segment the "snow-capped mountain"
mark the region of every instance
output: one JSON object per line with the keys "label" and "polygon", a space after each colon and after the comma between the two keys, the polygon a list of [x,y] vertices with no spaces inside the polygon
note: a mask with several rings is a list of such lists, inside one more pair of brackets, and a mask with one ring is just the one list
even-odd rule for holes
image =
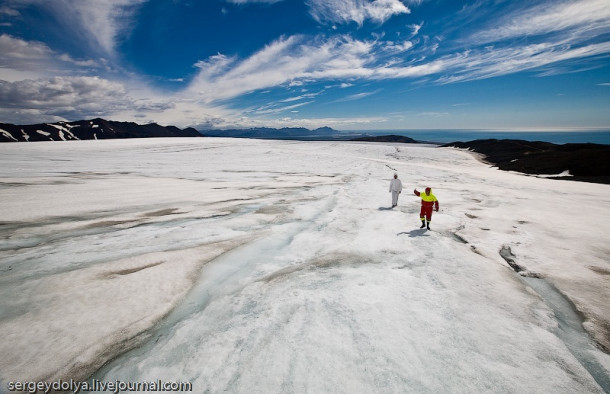
{"label": "snow-capped mountain", "polygon": [[105,139],[128,138],[173,137],[197,137],[201,135],[195,128],[180,129],[174,126],[163,126],[153,123],[144,125],[128,122],[109,121],[99,118],[94,119],[71,122],[63,122],[29,125],[17,125],[0,123],[0,142],[14,142],[86,140]]}

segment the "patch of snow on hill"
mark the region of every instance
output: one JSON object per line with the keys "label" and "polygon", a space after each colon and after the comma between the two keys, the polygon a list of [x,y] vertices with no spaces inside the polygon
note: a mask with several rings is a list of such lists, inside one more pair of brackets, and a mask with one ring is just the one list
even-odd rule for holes
{"label": "patch of snow on hill", "polygon": [[569,170],[566,170],[558,174],[553,175],[545,174],[540,174],[534,175],[534,176],[542,178],[564,177],[574,176],[571,174],[570,174]]}
{"label": "patch of snow on hill", "polygon": [[67,123],[63,123],[58,125],[52,124],[48,124],[51,126],[57,129],[58,129],[59,136],[63,141],[67,140],[64,134],[64,133],[68,135],[68,138],[79,140],[70,130],[72,128],[77,126],[66,124]]}
{"label": "patch of snow on hill", "polygon": [[2,133],[5,137],[10,139],[14,141],[18,141],[19,140],[15,139],[11,133],[7,131],[0,129],[0,133]]}

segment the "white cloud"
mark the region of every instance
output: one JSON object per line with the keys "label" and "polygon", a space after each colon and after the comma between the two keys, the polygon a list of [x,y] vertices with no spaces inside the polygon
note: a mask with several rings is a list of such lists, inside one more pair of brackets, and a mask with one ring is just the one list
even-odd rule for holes
{"label": "white cloud", "polygon": [[93,49],[101,48],[107,55],[114,55],[117,43],[121,36],[130,30],[132,23],[132,17],[138,6],[149,0],[80,0],[76,1],[70,0],[8,0],[14,7],[33,4],[49,12],[61,25],[67,33],[73,32],[78,35],[84,34]]}
{"label": "white cloud", "polygon": [[419,34],[419,32],[423,26],[423,22],[418,25],[419,24],[412,24],[407,27],[410,27],[412,29],[411,36],[412,37],[413,37]]}
{"label": "white cloud", "polygon": [[[78,68],[80,67],[95,68],[99,66],[94,60],[76,60],[66,54],[59,54],[54,51],[45,44],[37,41],[27,41],[3,33],[0,37],[0,53],[2,53],[2,57],[0,57],[0,80],[9,81],[13,82],[24,79],[35,79],[42,76],[58,73],[74,72],[74,67]],[[67,70],[65,66],[69,66]]]}
{"label": "white cloud", "polygon": [[383,23],[396,14],[410,13],[410,10],[399,0],[308,0],[307,4],[310,8],[310,13],[314,19],[320,23],[346,23],[355,22],[361,26],[367,20],[371,20],[378,23]]}
{"label": "white cloud", "polygon": [[450,114],[446,112],[435,112],[431,111],[433,112],[423,112],[418,114],[418,116],[431,117],[442,117],[447,116]]}
{"label": "white cloud", "polygon": [[405,41],[398,43],[397,43],[389,41],[383,44],[383,49],[394,54],[397,54],[408,51],[410,49],[414,46],[413,42],[409,41]]}
{"label": "white cloud", "polygon": [[49,79],[27,80],[12,82],[0,81],[0,108],[7,110],[12,108],[43,116],[57,116],[73,120],[97,116],[104,116],[123,111],[126,107],[136,112],[151,111],[161,111],[169,108],[173,105],[164,101],[139,100],[132,98],[128,93],[128,88],[121,83],[107,80],[97,77],[55,77]]}
{"label": "white cloud", "polygon": [[39,63],[48,63],[53,56],[53,52],[48,46],[43,43],[34,41],[26,41],[3,33],[0,37],[0,52],[2,55],[0,58],[0,68],[11,68],[15,67],[31,69],[39,69],[46,66]]}
{"label": "white cloud", "polygon": [[482,50],[473,50],[454,55],[444,57],[440,59],[448,73],[437,81],[444,83],[453,83],[463,81],[495,77],[529,70],[552,64],[610,53],[610,42],[602,42],[602,43],[573,48],[567,45],[561,45],[545,43],[528,45],[520,47],[512,47],[499,49],[489,48]]}
{"label": "white cloud", "polygon": [[0,7],[0,15],[6,15],[12,17],[20,16],[20,12],[17,10],[13,8],[11,8],[5,5]]}
{"label": "white cloud", "polygon": [[202,79],[213,79],[217,77],[228,70],[230,66],[234,63],[235,59],[226,56],[221,54],[216,55],[212,56],[207,60],[197,62],[194,66],[200,69],[199,76]]}
{"label": "white cloud", "polygon": [[194,80],[189,91],[198,96],[206,102],[234,97],[249,92],[279,85],[290,82],[295,87],[295,80],[302,79],[309,70],[324,66],[325,62],[334,62],[342,54],[349,58],[349,51],[355,51],[353,41],[336,39],[325,42],[306,44],[300,36],[293,36],[275,41],[250,57],[240,62],[222,55],[218,55],[197,64],[201,71]]}
{"label": "white cloud", "polygon": [[313,103],[313,101],[306,101],[308,102],[304,102],[293,104],[293,105],[278,107],[272,106],[268,106],[264,108],[258,109],[254,111],[257,115],[271,114],[284,112],[287,111],[303,106]]}
{"label": "white cloud", "polygon": [[354,117],[352,116],[344,118],[339,117],[321,118],[303,118],[285,117],[279,118],[275,117],[269,118],[264,117],[254,118],[246,116],[225,117],[209,119],[209,123],[198,124],[195,128],[204,129],[213,127],[220,128],[239,128],[262,127],[273,127],[277,128],[288,127],[305,127],[311,129],[327,126],[337,129],[364,129],[374,124],[377,125],[381,123],[387,122],[388,119],[380,116],[376,117]]}
{"label": "white cloud", "polygon": [[353,101],[361,99],[378,93],[383,89],[376,89],[378,90],[368,92],[364,92],[350,95],[340,99],[339,99],[334,102],[340,102]]}
{"label": "white cloud", "polygon": [[445,56],[440,59],[445,65],[448,72],[438,80],[442,83],[451,83],[476,79],[488,78],[536,69],[541,72],[537,76],[545,76],[562,74],[594,68],[595,66],[581,64],[583,59],[598,56],[607,56],[610,52],[610,42],[607,38],[610,33],[610,2],[606,0],[577,0],[575,1],[548,1],[532,6],[518,6],[499,19],[489,19],[489,28],[473,33],[461,42],[471,49],[463,52]]}
{"label": "white cloud", "polygon": [[285,99],[279,101],[282,102],[292,102],[301,100],[306,99],[310,99],[315,97],[319,95],[321,93],[309,93],[298,96],[292,97]]}
{"label": "white cloud", "polygon": [[275,41],[250,57],[241,61],[221,55],[217,55],[205,61],[196,63],[201,70],[188,89],[188,93],[199,98],[206,103],[233,98],[243,94],[288,83],[292,86],[296,86],[296,81],[306,81],[358,79],[379,79],[413,77],[428,75],[443,70],[443,62],[434,62],[420,65],[398,66],[391,62],[385,65],[378,64],[379,56],[388,49],[386,43],[382,42],[355,40],[348,36],[338,36],[327,39],[317,39],[305,42],[305,37],[293,36]]}
{"label": "white cloud", "polygon": [[500,76],[610,53],[610,41],[581,46],[573,46],[567,41],[546,42],[507,47],[486,46],[443,56],[434,60],[429,60],[424,56],[412,59],[387,56],[412,49],[415,44],[409,40],[399,43],[377,39],[368,41],[357,40],[345,35],[327,38],[299,36],[284,37],[270,44],[247,59],[240,60],[219,54],[197,64],[201,70],[187,91],[206,104],[234,98],[247,93],[282,85],[299,86],[308,81],[336,81],[342,84],[336,86],[346,87],[357,81],[406,78],[418,78],[437,75],[436,82],[443,84]]}
{"label": "white cloud", "polygon": [[513,12],[502,20],[494,22],[495,27],[474,34],[470,39],[479,42],[492,42],[520,37],[540,35],[563,32],[569,34],[572,38],[585,39],[604,33],[610,32],[610,0],[579,0],[577,1],[550,1],[541,5]]}
{"label": "white cloud", "polygon": [[0,101],[3,106],[15,106],[31,108],[66,107],[73,107],[77,103],[90,103],[120,99],[126,95],[126,90],[123,85],[96,77],[55,77],[48,80],[27,80],[15,82],[0,82]]}

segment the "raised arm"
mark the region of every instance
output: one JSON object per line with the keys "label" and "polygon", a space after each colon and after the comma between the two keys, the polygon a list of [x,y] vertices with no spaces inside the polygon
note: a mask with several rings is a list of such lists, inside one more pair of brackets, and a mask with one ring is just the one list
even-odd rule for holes
{"label": "raised arm", "polygon": [[414,189],[414,193],[416,196],[420,196],[420,192],[416,189]]}

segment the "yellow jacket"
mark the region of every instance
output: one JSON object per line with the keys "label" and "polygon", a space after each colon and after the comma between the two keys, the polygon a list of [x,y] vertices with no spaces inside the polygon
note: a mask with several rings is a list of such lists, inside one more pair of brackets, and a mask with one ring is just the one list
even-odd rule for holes
{"label": "yellow jacket", "polygon": [[430,207],[434,206],[434,208],[438,211],[439,207],[439,203],[435,195],[433,194],[432,193],[431,188],[426,188],[426,193],[421,193],[416,189],[414,190],[414,194],[422,198],[422,206],[426,207]]}

